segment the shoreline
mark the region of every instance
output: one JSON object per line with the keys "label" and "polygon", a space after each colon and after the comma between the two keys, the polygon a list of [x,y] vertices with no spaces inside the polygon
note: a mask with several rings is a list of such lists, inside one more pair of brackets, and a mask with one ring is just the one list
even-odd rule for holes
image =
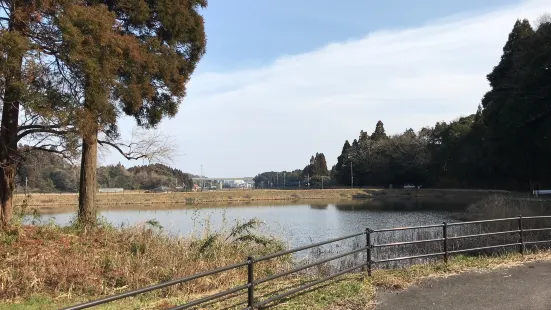
{"label": "shoreline", "polygon": [[[132,191],[120,193],[98,193],[96,197],[98,208],[107,208],[127,206],[155,206],[186,205],[193,206],[209,204],[239,204],[257,202],[326,201],[344,202],[349,201],[376,200],[385,200],[390,199],[409,200],[426,199],[448,201],[471,201],[481,199],[493,194],[510,195],[511,192],[495,190],[432,189],[413,189],[409,190],[401,189],[313,189],[309,190],[250,190],[228,191],[155,193],[147,193]],[[34,208],[39,211],[44,210],[52,211],[74,207],[78,206],[78,195],[74,193],[57,194],[53,193],[31,193],[28,197],[23,194],[14,194],[14,204],[18,207]]]}
{"label": "shoreline", "polygon": [[[53,227],[20,226],[17,234],[7,234],[3,236],[7,242],[1,254],[9,253],[11,260],[0,261],[0,265],[7,275],[0,280],[0,309],[57,309],[135,289],[234,263],[253,253],[256,257],[284,250],[276,241],[266,246],[256,243],[234,246],[223,237],[215,240],[215,244],[208,247],[209,253],[216,253],[216,259],[204,261],[197,254],[202,252],[201,242],[209,239],[171,238],[136,227],[117,230],[110,229],[84,233],[75,229]],[[395,293],[431,279],[442,278],[469,272],[486,272],[498,269],[519,266],[531,262],[551,260],[551,253],[547,251],[523,253],[510,252],[495,256],[472,256],[456,255],[451,257],[448,263],[442,261],[416,264],[400,269],[374,268],[371,278],[364,272],[349,273],[305,293],[293,295],[291,299],[278,301],[275,305],[294,310],[305,309],[360,309],[379,300],[381,291]],[[97,307],[101,309],[128,308],[166,308],[175,306],[242,284],[237,280],[246,277],[245,270],[230,269],[226,274],[217,274],[179,288],[171,286],[160,295],[155,293],[142,295],[138,298],[123,299]],[[320,279],[321,273],[278,278],[268,286],[258,286],[256,293],[260,296],[268,297],[280,291],[287,291],[305,283]],[[255,271],[260,278],[275,274],[273,270],[284,271],[293,267],[294,261],[284,257],[271,261],[269,265],[259,265]],[[209,309],[227,309],[237,301],[238,295],[209,304]]]}

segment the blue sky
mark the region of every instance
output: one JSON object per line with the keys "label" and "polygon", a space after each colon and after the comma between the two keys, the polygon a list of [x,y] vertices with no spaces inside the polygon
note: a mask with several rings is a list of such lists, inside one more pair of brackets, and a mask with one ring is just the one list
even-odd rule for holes
{"label": "blue sky", "polygon": [[[358,137],[360,130],[372,132],[378,120],[382,120],[388,134],[397,134],[409,128],[418,130],[424,126],[474,113],[483,95],[489,88],[485,77],[499,61],[504,44],[516,18],[526,18],[532,21],[544,13],[551,11],[551,0],[378,0],[349,0],[340,2],[324,0],[211,0],[204,14],[208,39],[207,52],[188,85],[188,95],[182,102],[177,116],[162,123],[158,130],[172,136],[180,154],[169,164],[186,172],[198,174],[203,164],[205,175],[212,177],[252,176],[264,171],[292,170],[304,167],[313,154],[323,151],[330,166],[334,164],[344,142]],[[113,152],[104,152],[100,164],[122,163],[128,166],[142,163],[124,161]],[[121,122],[122,131],[132,132],[132,121],[125,119]]]}
{"label": "blue sky", "polygon": [[282,55],[290,55],[304,53],[324,46],[333,42],[352,40],[362,38],[368,33],[380,30],[399,29],[422,26],[434,20],[454,15],[483,13],[521,2],[517,0],[347,0],[338,5],[339,1],[329,0],[211,0],[204,14],[208,39],[208,53],[202,61],[198,71],[224,71],[257,66],[269,63]]}

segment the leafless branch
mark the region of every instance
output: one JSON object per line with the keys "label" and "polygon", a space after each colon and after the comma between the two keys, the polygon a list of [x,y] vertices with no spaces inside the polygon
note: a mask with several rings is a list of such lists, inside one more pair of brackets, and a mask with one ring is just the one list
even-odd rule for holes
{"label": "leafless branch", "polygon": [[72,130],[58,130],[52,129],[42,128],[40,129],[33,129],[27,130],[21,133],[17,136],[17,141],[21,140],[23,138],[28,135],[37,134],[48,133],[53,135],[60,136],[67,134],[73,133],[76,131]]}
{"label": "leafless branch", "polygon": [[98,143],[103,146],[109,146],[115,149],[124,157],[129,160],[134,160],[145,159],[151,162],[167,163],[172,162],[177,155],[177,149],[176,144],[172,142],[171,138],[156,130],[150,131],[135,129],[132,134],[132,138],[127,142],[120,140],[112,140],[106,139],[98,140]]}
{"label": "leafless branch", "polygon": [[537,18],[534,23],[535,29],[537,29],[542,25],[547,23],[551,23],[551,14],[547,13],[544,13]]}
{"label": "leafless branch", "polygon": [[42,146],[35,146],[29,147],[26,151],[25,149],[25,153],[28,153],[32,151],[39,151],[52,153],[60,155],[63,158],[70,162],[71,165],[74,165],[74,159],[76,159],[72,156],[68,155],[68,153],[62,150],[58,150],[54,148],[49,148],[47,144]]}
{"label": "leafless branch", "polygon": [[19,126],[19,131],[34,129],[50,130],[51,129],[61,128],[61,124],[55,124],[53,125],[27,125]]}

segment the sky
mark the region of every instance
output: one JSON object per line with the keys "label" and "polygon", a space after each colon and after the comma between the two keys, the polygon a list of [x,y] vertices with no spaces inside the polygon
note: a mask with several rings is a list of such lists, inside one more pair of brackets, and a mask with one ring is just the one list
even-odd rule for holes
{"label": "sky", "polygon": [[[178,155],[168,164],[185,172],[199,174],[203,165],[203,174],[210,177],[250,177],[262,172],[302,169],[316,152],[324,152],[330,169],[335,163],[345,141],[357,138],[361,130],[372,133],[378,120],[383,121],[387,134],[401,133],[408,128],[418,130],[425,126],[432,126],[438,121],[449,121],[475,112],[483,95],[489,88],[485,77],[498,62],[508,35],[517,18],[526,18],[532,21],[545,12],[551,12],[551,0],[349,0],[340,2],[325,0],[242,0],[236,1],[210,0],[208,8],[203,12],[208,40],[206,53],[188,84],[187,96],[182,100],[178,115],[163,122],[157,130],[171,136],[178,149]],[[120,162],[126,166],[139,165],[143,162],[128,162],[112,151],[102,155],[101,164],[113,164]],[[125,118],[120,121],[123,134],[132,132],[133,120]]]}

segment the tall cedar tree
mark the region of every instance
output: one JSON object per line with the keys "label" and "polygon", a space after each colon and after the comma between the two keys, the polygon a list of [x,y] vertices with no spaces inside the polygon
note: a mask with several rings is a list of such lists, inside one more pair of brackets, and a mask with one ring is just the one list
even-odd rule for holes
{"label": "tall cedar tree", "polygon": [[311,157],[310,162],[303,170],[303,176],[308,176],[311,178],[324,176],[328,176],[329,174],[325,157],[323,153],[316,153],[316,155]]}
{"label": "tall cedar tree", "polygon": [[[83,93],[78,127],[82,136],[82,153],[79,198],[79,222],[86,225],[94,225],[96,218],[95,202],[97,154],[98,144],[113,146],[120,151],[112,138],[118,135],[116,125],[117,117],[121,112],[134,117],[138,125],[147,128],[155,127],[164,117],[173,117],[177,112],[179,103],[185,95],[186,85],[198,62],[205,52],[206,42],[203,17],[198,12],[208,4],[204,0],[158,1],[128,0],[121,1],[78,3],[67,7],[62,17],[58,19],[63,38],[66,56],[63,60]],[[98,140],[98,133],[106,133],[106,140]]]}
{"label": "tall cedar tree", "polygon": [[344,144],[340,155],[338,156],[336,165],[333,168],[333,176],[339,183],[344,184],[350,179],[349,168],[347,168],[348,156],[351,145],[347,139]]}
{"label": "tall cedar tree", "polygon": [[[492,89],[486,93],[482,100],[484,122],[488,129],[487,145],[489,156],[493,158],[494,174],[504,179],[511,179],[510,182],[528,182],[533,168],[530,159],[534,154],[531,149],[531,139],[525,139],[525,133],[519,133],[518,122],[512,120],[525,117],[521,111],[525,110],[531,101],[535,99],[534,96],[528,95],[529,101],[523,100],[528,96],[523,89],[523,79],[533,77],[524,75],[526,64],[527,49],[529,40],[534,36],[534,31],[530,24],[527,20],[517,20],[503,49],[503,54],[498,64],[487,77]],[[505,153],[509,154],[503,157]]]}
{"label": "tall cedar tree", "polygon": [[[57,153],[58,142],[70,132],[66,130],[71,117],[64,109],[68,101],[68,97],[56,90],[54,85],[48,80],[48,67],[51,63],[51,57],[46,62],[44,56],[50,52],[46,45],[52,41],[49,26],[51,19],[41,17],[53,13],[56,7],[53,1],[14,0],[8,1],[1,0],[0,4],[3,14],[0,20],[0,99],[2,109],[0,144],[0,228],[8,226],[13,212],[12,200],[17,167],[20,163],[25,152],[31,149]],[[34,145],[18,150],[18,142],[24,139],[34,139]],[[45,138],[44,134],[58,137],[57,143]]]}
{"label": "tall cedar tree", "polygon": [[385,134],[384,124],[379,120],[376,125],[376,126],[375,130],[371,136],[371,139],[375,141],[380,141],[378,140],[386,139],[387,137],[386,132]]}

